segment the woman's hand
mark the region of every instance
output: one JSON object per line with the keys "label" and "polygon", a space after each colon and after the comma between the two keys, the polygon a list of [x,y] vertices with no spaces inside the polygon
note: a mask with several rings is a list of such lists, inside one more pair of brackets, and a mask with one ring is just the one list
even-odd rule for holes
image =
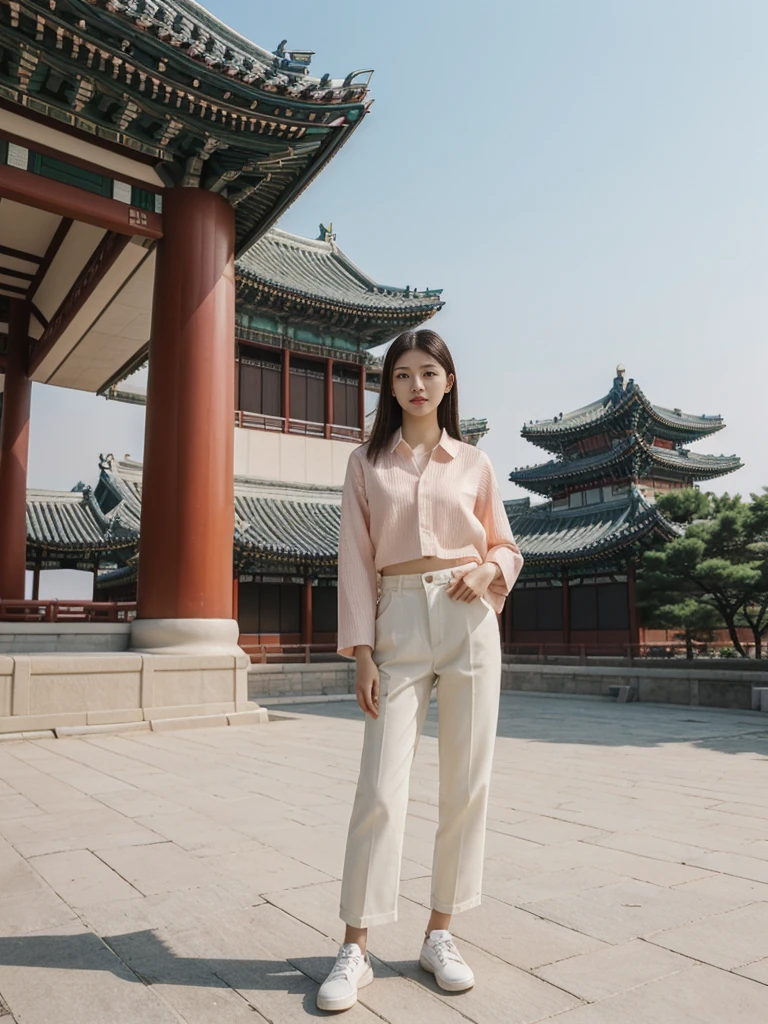
{"label": "woman's hand", "polygon": [[372,657],[372,650],[370,646],[364,645],[355,648],[356,672],[356,696],[358,704],[365,713],[370,713],[373,718],[378,718],[379,710],[379,687],[380,681],[378,668]]}
{"label": "woman's hand", "polygon": [[469,603],[479,597],[483,598],[490,584],[497,576],[501,576],[501,568],[494,562],[485,562],[470,569],[452,582],[446,589],[446,593],[454,600],[462,600]]}

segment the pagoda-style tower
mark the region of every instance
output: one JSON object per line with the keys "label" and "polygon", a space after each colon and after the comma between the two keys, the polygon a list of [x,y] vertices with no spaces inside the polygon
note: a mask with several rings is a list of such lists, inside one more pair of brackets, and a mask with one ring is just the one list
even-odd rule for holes
{"label": "pagoda-style tower", "polygon": [[508,605],[504,633],[506,641],[524,645],[585,645],[604,652],[640,642],[640,631],[634,599],[634,572],[640,554],[656,535],[669,540],[679,535],[679,527],[665,519],[655,506],[655,497],[677,488],[690,487],[741,468],[739,457],[702,455],[683,447],[724,428],[721,416],[696,416],[652,404],[632,379],[626,380],[624,366],[618,366],[611,390],[606,396],[580,409],[523,426],[522,436],[555,455],[554,460],[512,471],[508,479],[550,500],[532,507],[529,498],[505,501],[512,528],[526,558],[526,570]]}

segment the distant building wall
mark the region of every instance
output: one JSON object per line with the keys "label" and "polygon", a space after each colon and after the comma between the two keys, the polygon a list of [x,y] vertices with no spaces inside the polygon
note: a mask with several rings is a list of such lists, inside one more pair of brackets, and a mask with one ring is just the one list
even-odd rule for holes
{"label": "distant building wall", "polygon": [[309,484],[343,485],[348,458],[358,443],[272,431],[235,428],[235,475],[240,476]]}

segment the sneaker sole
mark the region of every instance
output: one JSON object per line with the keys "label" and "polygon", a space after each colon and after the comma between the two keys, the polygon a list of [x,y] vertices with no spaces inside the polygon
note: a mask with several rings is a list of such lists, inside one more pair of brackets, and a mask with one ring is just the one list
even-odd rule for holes
{"label": "sneaker sole", "polygon": [[419,963],[423,969],[434,975],[438,986],[447,991],[463,991],[474,986],[474,976],[469,982],[447,982],[441,979],[437,974],[433,966],[425,958],[420,958]]}
{"label": "sneaker sole", "polygon": [[374,976],[372,969],[368,968],[357,984],[357,990],[347,997],[332,999],[325,998],[318,996],[316,1002],[319,1009],[324,1010],[335,1011],[344,1010],[352,1007],[356,1003],[358,998],[357,993],[360,989],[365,987],[373,982]]}

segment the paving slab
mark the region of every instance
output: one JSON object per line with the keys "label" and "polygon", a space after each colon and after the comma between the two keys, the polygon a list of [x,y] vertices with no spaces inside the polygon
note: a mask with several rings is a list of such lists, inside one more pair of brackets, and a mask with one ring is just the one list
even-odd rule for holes
{"label": "paving slab", "polygon": [[649,941],[702,962],[729,970],[745,966],[761,958],[768,957],[768,902],[748,905],[656,934],[650,937]]}
{"label": "paving slab", "polygon": [[768,883],[768,862],[760,858],[748,856],[736,853],[725,853],[717,851],[703,854],[690,861],[691,865],[704,868],[711,872],[716,871],[726,874],[761,882]]}
{"label": "paving slab", "polygon": [[267,847],[261,847],[252,851],[239,852],[216,856],[212,858],[202,858],[200,862],[203,868],[215,871],[218,875],[230,877],[259,895],[274,889],[289,889],[306,886],[316,882],[327,881],[329,877],[326,873],[277,850]]}
{"label": "paving slab", "polygon": [[13,1016],[22,1024],[27,1021],[36,1024],[83,1024],[83,1020],[105,1022],[118,1021],[122,1024],[180,1024],[177,1015],[164,1003],[95,935],[78,924],[7,938],[0,938],[0,990]]}
{"label": "paving slab", "polygon": [[188,852],[193,852],[201,856],[233,852],[247,845],[252,849],[256,844],[255,840],[243,832],[217,822],[213,822],[204,814],[187,809],[178,808],[174,811],[133,818],[139,826],[144,827],[161,837],[170,841]]}
{"label": "paving slab", "polygon": [[170,842],[159,842],[152,845],[101,850],[96,851],[100,858],[140,892],[145,895],[149,895],[201,886],[216,879],[205,862]]}
{"label": "paving slab", "polygon": [[140,898],[141,893],[97,856],[86,850],[78,850],[35,857],[29,862],[55,892],[72,907],[76,908],[108,900]]}
{"label": "paving slab", "polygon": [[533,969],[536,975],[587,1001],[596,1002],[616,994],[696,966],[696,961],[653,945],[645,940],[637,939],[615,945],[601,944],[601,948]]}
{"label": "paving slab", "polygon": [[628,990],[595,1003],[579,1007],[556,1018],[558,1024],[663,1024],[764,1024],[768,1016],[768,986],[703,964]]}
{"label": "paving slab", "polygon": [[702,896],[720,905],[722,910],[734,909],[741,906],[760,901],[764,902],[768,901],[768,883],[757,882],[739,877],[719,874],[711,874],[706,877],[682,884],[674,888]]}
{"label": "paving slab", "polygon": [[602,887],[526,904],[527,911],[608,942],[616,943],[717,914],[722,910],[719,905],[702,897],[645,882],[628,880]]}
{"label": "paving slab", "polygon": [[740,975],[757,981],[768,986],[768,958],[764,958],[737,969],[734,972]]}
{"label": "paving slab", "polygon": [[77,921],[78,917],[74,910],[47,886],[31,892],[21,893],[9,896],[0,896],[0,937],[18,936],[48,928],[52,928]]}

